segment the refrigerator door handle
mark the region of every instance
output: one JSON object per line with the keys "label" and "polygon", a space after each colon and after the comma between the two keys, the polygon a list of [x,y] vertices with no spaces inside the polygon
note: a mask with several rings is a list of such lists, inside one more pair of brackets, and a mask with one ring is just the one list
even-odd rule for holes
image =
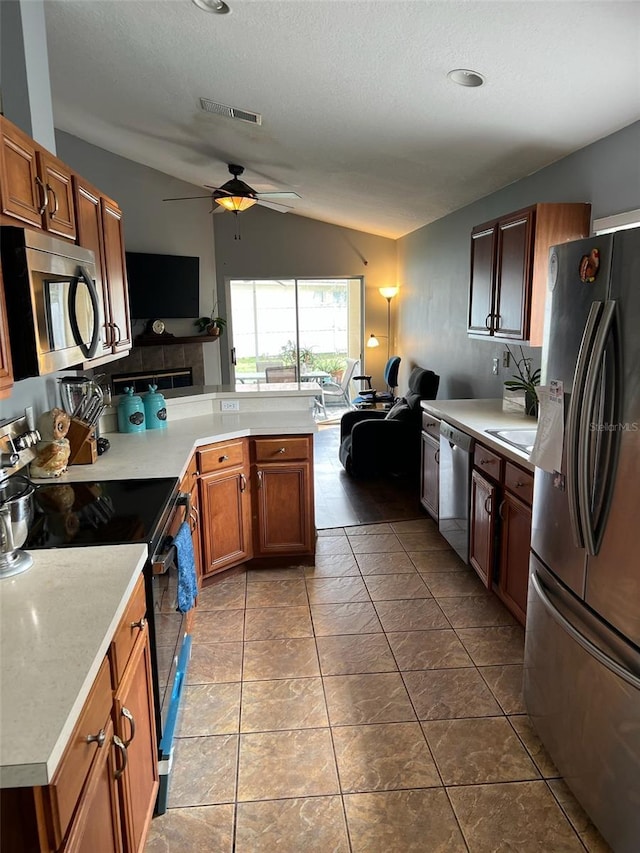
{"label": "refrigerator door handle", "polygon": [[567,485],[568,507],[574,543],[577,548],[584,548],[584,537],[581,522],[580,501],[578,483],[578,437],[580,420],[583,408],[584,390],[587,371],[597,331],[598,322],[603,306],[602,302],[597,301],[592,303],[585,327],[579,351],[573,380],[573,384],[567,419],[566,444]]}
{"label": "refrigerator door handle", "polygon": [[640,678],[608,655],[580,632],[555,606],[549,598],[534,569],[530,575],[530,582],[539,599],[549,614],[571,638],[575,640],[586,652],[597,660],[605,667],[634,688],[640,691]]}
{"label": "refrigerator door handle", "polygon": [[[590,480],[590,456],[592,424],[590,420],[594,413],[594,403],[598,388],[598,379],[604,360],[606,347],[612,330],[616,308],[616,300],[608,300],[604,307],[594,343],[585,378],[583,411],[578,438],[578,452],[577,479],[580,520],[586,550],[590,556],[595,556],[599,550],[604,524],[600,528],[600,535],[596,537],[596,532],[591,510]],[[614,439],[613,432],[608,432],[604,439],[610,442]],[[617,385],[617,378],[615,376],[612,389],[615,395]]]}

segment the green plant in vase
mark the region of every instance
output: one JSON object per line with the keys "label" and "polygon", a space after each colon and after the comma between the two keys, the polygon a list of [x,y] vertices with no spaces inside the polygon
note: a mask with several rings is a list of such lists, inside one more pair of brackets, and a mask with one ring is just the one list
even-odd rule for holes
{"label": "green plant in vase", "polygon": [[226,319],[220,316],[216,316],[217,302],[213,308],[210,316],[200,317],[194,321],[194,325],[198,328],[199,332],[204,332],[208,335],[216,337],[220,336],[227,324]]}
{"label": "green plant in vase", "polygon": [[518,375],[513,374],[513,379],[504,381],[505,387],[511,391],[524,391],[525,401],[525,408],[526,414],[538,417],[538,400],[536,392],[536,388],[540,385],[540,380],[541,372],[539,368],[532,372],[531,367],[532,359],[525,357],[521,346],[520,349],[520,360],[515,357],[509,346],[506,347],[515,365]]}

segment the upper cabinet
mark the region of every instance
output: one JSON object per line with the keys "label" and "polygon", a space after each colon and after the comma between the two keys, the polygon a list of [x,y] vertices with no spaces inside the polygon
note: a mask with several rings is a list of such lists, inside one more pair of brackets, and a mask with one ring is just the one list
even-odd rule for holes
{"label": "upper cabinet", "polygon": [[564,204],[543,203],[535,205],[475,227],[471,235],[471,271],[468,328],[469,334],[507,340],[527,341],[531,346],[542,346],[549,248],[557,244],[586,237],[590,232],[590,205],[578,203]]}
{"label": "upper cabinet", "polygon": [[57,236],[75,240],[76,231],[71,172],[65,165],[5,118],[0,117],[0,203],[4,223],[20,224],[43,229]]}

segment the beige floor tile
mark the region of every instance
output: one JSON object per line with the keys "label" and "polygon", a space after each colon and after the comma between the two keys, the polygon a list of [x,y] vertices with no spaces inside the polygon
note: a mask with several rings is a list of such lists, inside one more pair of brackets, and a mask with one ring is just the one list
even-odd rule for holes
{"label": "beige floor tile", "polygon": [[316,676],[320,674],[315,642],[313,638],[289,638],[282,639],[246,642],[244,648],[243,681],[265,680],[281,678],[299,678]]}
{"label": "beige floor tile", "polygon": [[491,595],[482,584],[474,571],[468,569],[464,571],[448,572],[421,572],[421,576],[425,581],[431,592],[436,598],[469,596],[490,598]]}
{"label": "beige floor tile", "polygon": [[174,764],[171,778],[168,803],[171,808],[233,802],[235,794],[238,742],[239,735],[222,735],[216,736],[185,738],[177,738],[175,742]]}
{"label": "beige floor tile", "polygon": [[450,548],[449,543],[440,535],[438,531],[423,531],[412,533],[399,533],[398,536],[403,548],[408,552],[442,550],[447,552]]}
{"label": "beige floor tile", "polygon": [[314,605],[311,609],[314,630],[316,637],[331,635],[370,633],[382,632],[382,627],[372,603],[359,602],[361,603],[318,605]]}
{"label": "beige floor tile", "polygon": [[323,677],[330,722],[332,726],[373,723],[414,721],[416,717],[408,695],[399,673],[383,673],[379,674],[364,674]]}
{"label": "beige floor tile", "polygon": [[301,853],[350,853],[341,798],[337,796],[326,796],[238,803],[238,809],[235,853]]}
{"label": "beige floor tile", "polygon": [[316,729],[248,734],[241,735],[238,784],[238,801],[257,800],[326,795],[339,793],[338,779],[329,728]]}
{"label": "beige floor tile", "polygon": [[246,587],[246,581],[244,577],[241,577],[203,588],[198,595],[197,612],[213,610],[226,609],[242,609],[245,607]]}
{"label": "beige floor tile", "polygon": [[373,554],[397,552],[402,552],[403,549],[397,536],[391,532],[387,534],[372,534],[365,536],[354,536],[350,537],[350,543],[354,554]]}
{"label": "beige floor tile", "polygon": [[454,631],[450,629],[441,629],[437,630],[397,632],[386,634],[400,670],[416,670],[472,667],[472,662]]}
{"label": "beige floor tile", "polygon": [[244,625],[244,610],[232,609],[228,610],[212,610],[200,612],[196,610],[192,635],[194,644],[241,641],[243,637]]}
{"label": "beige floor tile", "polygon": [[365,634],[318,637],[316,641],[320,662],[321,671],[323,675],[333,675],[396,671],[397,665],[383,633]]}
{"label": "beige floor tile", "polygon": [[317,537],[329,537],[342,536],[346,535],[344,528],[322,528],[317,530]]}
{"label": "beige floor tile", "polygon": [[456,629],[458,635],[472,659],[477,666],[484,666],[500,664],[522,664],[524,655],[524,630],[519,627],[496,627]]}
{"label": "beige floor tile", "polygon": [[418,573],[403,573],[405,574],[382,575],[370,575],[365,578],[365,583],[370,596],[374,601],[381,600],[424,598],[430,598],[431,594]]}
{"label": "beige floor tile", "polygon": [[425,533],[434,535],[438,533],[438,525],[430,518],[417,518],[396,522],[392,522],[391,527],[396,534],[413,533]]}
{"label": "beige floor tile", "polygon": [[525,709],[522,692],[523,676],[523,667],[517,664],[512,665],[502,665],[483,667],[479,667],[480,673],[500,704],[505,714],[518,714],[525,713]]}
{"label": "beige floor tile", "polygon": [[372,535],[392,534],[393,532],[392,526],[388,523],[372,523],[374,524],[369,524],[346,527],[345,530],[346,535],[350,537],[365,535]]}
{"label": "beige floor tile", "polygon": [[356,726],[334,727],[332,731],[341,787],[345,793],[430,787],[436,787],[442,784],[419,724],[409,722]]}
{"label": "beige floor tile", "polygon": [[352,552],[348,537],[343,534],[338,536],[329,536],[319,537],[316,541],[316,555],[341,554],[352,554]]}
{"label": "beige floor tile", "polygon": [[569,822],[560,809],[544,781],[526,781],[502,784],[466,786],[448,789],[449,797],[470,849],[475,853],[542,853],[584,853],[584,849]]}
{"label": "beige floor tile", "polygon": [[283,581],[300,579],[304,577],[304,566],[295,565],[294,566],[261,568],[251,569],[247,570],[247,585],[257,582],[262,583],[272,581]]}
{"label": "beige floor tile", "polygon": [[493,716],[501,714],[501,709],[483,680],[475,668],[457,669],[428,670],[403,672],[403,678],[419,719],[424,720],[442,720],[471,717]]}
{"label": "beige floor tile", "polygon": [[552,779],[547,782],[556,799],[582,841],[588,853],[612,853],[612,849],[603,838],[591,821],[562,779]]}
{"label": "beige floor tile", "polygon": [[308,600],[304,578],[290,580],[254,581],[247,584],[247,608],[294,606],[308,605]]}
{"label": "beige floor tile", "polygon": [[360,572],[356,560],[353,554],[330,554],[326,555],[316,555],[313,566],[308,566],[304,568],[304,573],[307,578],[338,577],[345,576],[353,576],[360,577]]}
{"label": "beige floor tile", "polygon": [[442,550],[418,551],[408,550],[407,552],[412,562],[420,572],[440,572],[461,571],[466,568],[465,564],[453,550]]}
{"label": "beige floor tile", "polygon": [[245,641],[275,639],[313,637],[313,631],[310,610],[308,605],[300,606],[256,608],[245,612]]}
{"label": "beige floor tile", "polygon": [[370,598],[365,585],[361,577],[332,577],[330,578],[307,578],[307,587],[309,599],[311,605],[337,603],[362,602],[368,602]]}
{"label": "beige floor tile", "polygon": [[178,851],[189,851],[189,853],[209,853],[214,850],[218,853],[233,853],[234,804],[230,804],[181,808],[171,808],[163,815],[154,818],[151,822],[146,844],[144,849],[145,853],[178,853]]}
{"label": "beige floor tile", "polygon": [[322,682],[319,678],[308,678],[284,679],[266,681],[244,682],[242,692],[241,732],[258,732],[325,727],[329,725]]}
{"label": "beige floor tile", "polygon": [[240,682],[231,683],[188,685],[184,687],[177,737],[189,737],[238,733],[240,714]]}
{"label": "beige floor tile", "polygon": [[[516,620],[506,609],[496,596],[485,592],[481,595],[467,595],[447,597],[441,595],[437,597],[439,605],[454,628],[479,627],[512,626],[517,624]],[[428,578],[427,574],[422,576]]]}
{"label": "beige floor tile", "polygon": [[559,772],[534,729],[527,714],[517,714],[509,716],[509,721],[529,752],[544,778],[555,778],[560,776]]}
{"label": "beige floor tile", "polygon": [[357,554],[356,558],[360,571],[364,575],[375,575],[405,573],[415,573],[416,569],[409,557],[405,552],[401,551],[378,554]]}
{"label": "beige floor tile", "polygon": [[232,682],[240,682],[242,674],[243,645],[240,641],[232,643],[202,644],[192,644],[191,657],[187,672],[187,684],[198,684]]}
{"label": "beige floor tile", "polygon": [[353,853],[466,853],[466,847],[444,789],[437,789],[381,792],[345,795],[344,800]]}
{"label": "beige floor tile", "polygon": [[539,779],[540,775],[506,719],[502,717],[477,718],[431,721],[422,723],[427,740],[445,785],[465,785]]}
{"label": "beige floor tile", "polygon": [[377,601],[375,606],[383,628],[386,632],[425,630],[449,628],[449,623],[434,599],[416,599],[412,600],[388,601]]}

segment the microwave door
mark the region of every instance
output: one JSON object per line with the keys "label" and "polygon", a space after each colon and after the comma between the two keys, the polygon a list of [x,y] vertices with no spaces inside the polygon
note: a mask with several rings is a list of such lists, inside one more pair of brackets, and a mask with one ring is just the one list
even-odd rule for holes
{"label": "microwave door", "polygon": [[95,283],[86,268],[80,266],[76,277],[73,278],[69,289],[68,302],[69,309],[68,314],[75,344],[79,347],[85,357],[90,358],[94,356],[98,346],[101,323],[100,310],[100,303]]}

